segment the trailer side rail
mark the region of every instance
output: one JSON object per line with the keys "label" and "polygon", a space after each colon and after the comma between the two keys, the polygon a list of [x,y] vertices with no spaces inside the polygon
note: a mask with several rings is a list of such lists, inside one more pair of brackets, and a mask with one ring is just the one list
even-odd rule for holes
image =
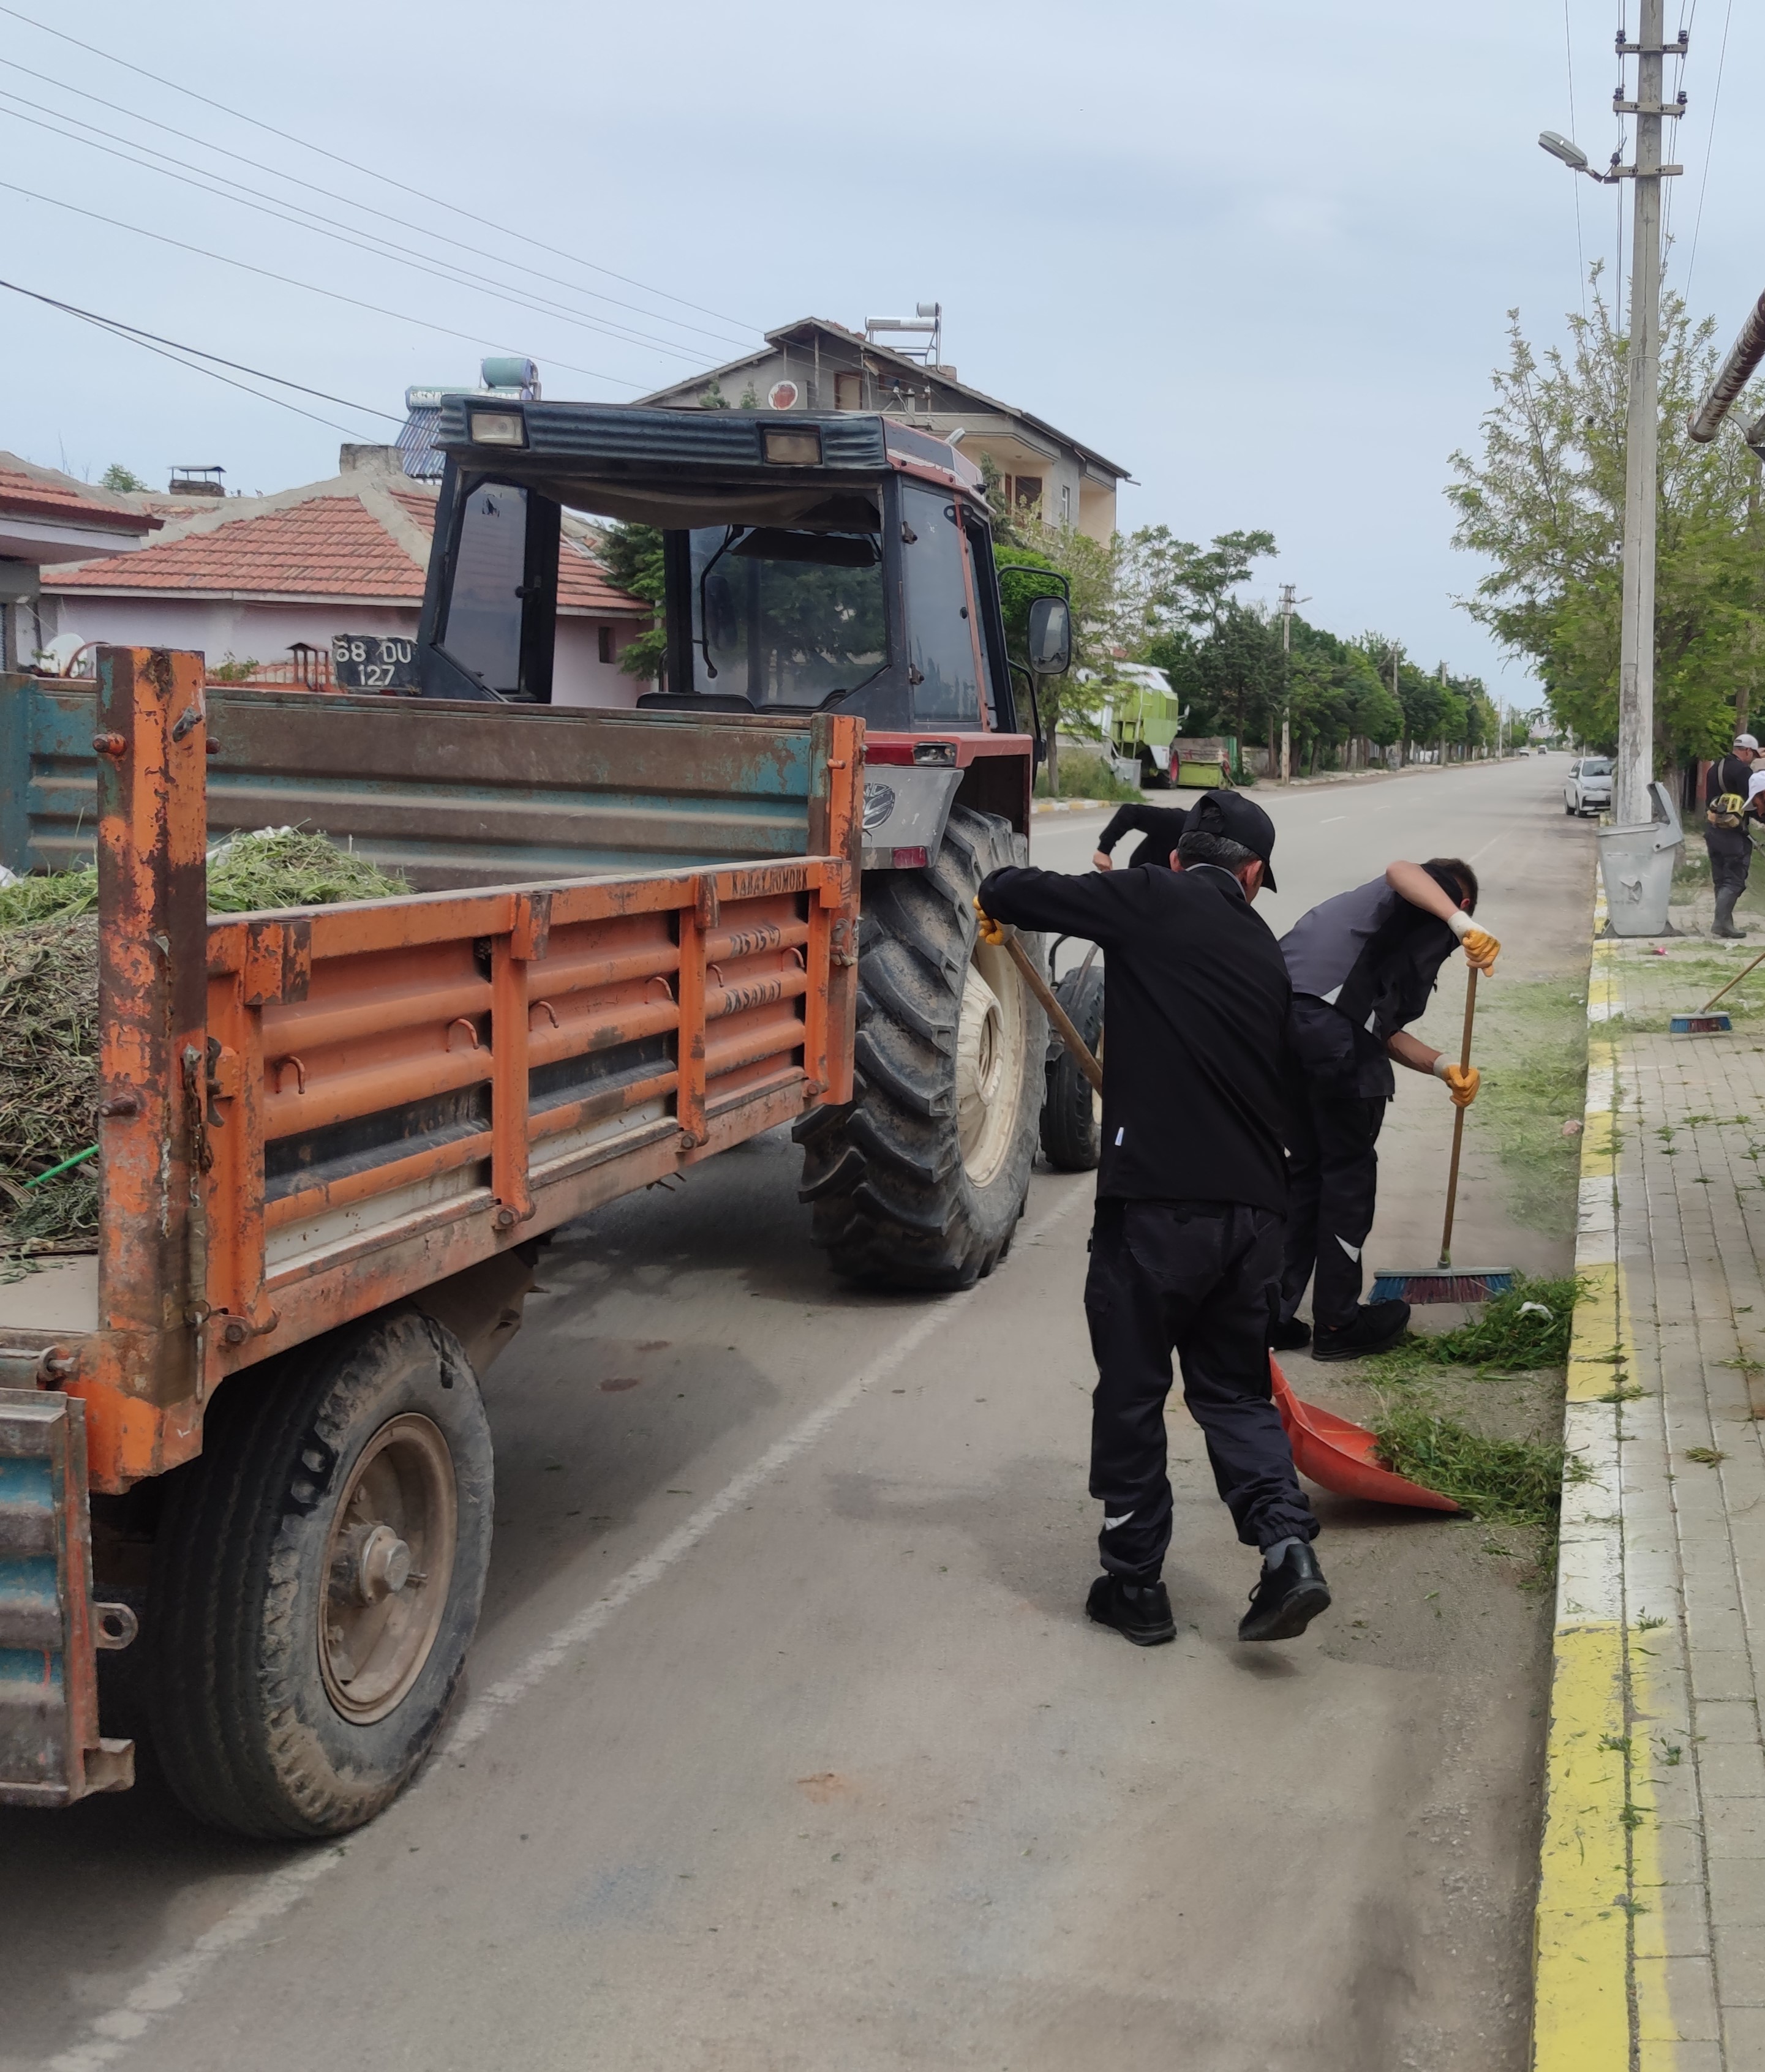
{"label": "trailer side rail", "polygon": [[95,1327],[87,1334],[9,1333],[39,1359],[36,1383],[83,1399],[92,1489],[113,1493],[199,1452],[204,1404],[223,1379],[307,1339],[495,1256],[607,1200],[665,1177],[820,1104],[850,1100],[862,722],[818,715],[767,754],[807,758],[797,856],[210,919],[204,894],[206,711],[200,657],[166,651],[101,649],[98,733],[103,1201]]}

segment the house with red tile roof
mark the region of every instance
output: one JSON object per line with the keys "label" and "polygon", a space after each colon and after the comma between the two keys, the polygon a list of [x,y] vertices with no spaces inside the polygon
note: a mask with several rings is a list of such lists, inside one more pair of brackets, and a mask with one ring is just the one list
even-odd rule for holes
{"label": "house with red tile roof", "polygon": [[[251,680],[325,680],[335,635],[413,636],[418,626],[436,506],[435,488],[405,476],[394,449],[348,446],[338,477],[262,498],[133,498],[163,522],[163,535],[143,550],[44,571],[40,611],[63,668],[84,643],[99,642],[191,648],[205,654],[210,667]],[[631,706],[644,684],[619,668],[622,652],[650,622],[651,606],[612,585],[593,552],[594,533],[582,520],[569,519],[561,545],[553,703],[585,706]]]}
{"label": "house with red tile roof", "polygon": [[140,549],[163,523],[157,516],[59,471],[36,466],[10,454],[0,453],[0,668],[31,668],[46,637],[38,610],[42,568],[100,555],[117,556]]}

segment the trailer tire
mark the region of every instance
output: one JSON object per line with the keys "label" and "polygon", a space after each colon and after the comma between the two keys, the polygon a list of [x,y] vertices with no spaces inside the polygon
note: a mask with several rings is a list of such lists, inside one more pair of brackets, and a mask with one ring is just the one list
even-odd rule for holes
{"label": "trailer tire", "polygon": [[[1058,1048],[1047,1065],[1040,1128],[1042,1149],[1050,1164],[1059,1170],[1075,1172],[1096,1170],[1101,1160],[1101,1100],[1066,1046],[1056,1037],[1053,1040]],[[1055,989],[1056,997],[1095,1056],[1101,1054],[1105,973],[1092,960],[1068,974]]]}
{"label": "trailer tire", "polygon": [[314,1839],[349,1832],[379,1812],[409,1779],[434,1741],[455,1691],[479,1614],[489,1557],[493,1507],[492,1443],[475,1375],[451,1331],[402,1305],[374,1315],[226,1384],[209,1411],[202,1456],[170,1476],[154,1574],[152,1745],[172,1790],[190,1813],[212,1826],[255,1838]]}
{"label": "trailer tire", "polygon": [[[936,862],[921,871],[866,873],[862,887],[855,1052],[855,1100],[843,1108],[813,1111],[795,1127],[805,1154],[801,1198],[813,1204],[812,1236],[842,1276],[870,1285],[932,1289],[963,1289],[990,1272],[1007,1250],[1024,1204],[1035,1146],[1046,1032],[1043,1013],[1005,950],[979,943],[973,896],[989,872],[1027,860],[1027,842],[1002,818],[954,807]],[[1039,938],[1022,937],[1039,961]]]}

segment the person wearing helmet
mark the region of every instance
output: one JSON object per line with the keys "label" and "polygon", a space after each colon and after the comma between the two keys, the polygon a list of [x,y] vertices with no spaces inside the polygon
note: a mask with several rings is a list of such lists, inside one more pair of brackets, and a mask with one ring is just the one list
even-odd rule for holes
{"label": "person wearing helmet", "polygon": [[1734,910],[1747,883],[1753,846],[1745,821],[1760,779],[1759,742],[1751,733],[1737,734],[1730,754],[1712,764],[1706,780],[1705,840],[1715,894],[1715,916],[1711,934],[1724,939],[1741,939],[1747,931],[1734,925]]}

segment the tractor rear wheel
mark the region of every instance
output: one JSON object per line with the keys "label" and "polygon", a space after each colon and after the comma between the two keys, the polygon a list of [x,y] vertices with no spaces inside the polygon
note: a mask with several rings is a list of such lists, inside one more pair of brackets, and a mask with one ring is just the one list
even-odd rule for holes
{"label": "tractor rear wheel", "polygon": [[[801,1198],[813,1205],[813,1237],[841,1275],[873,1285],[945,1289],[965,1287],[990,1271],[1008,1248],[1026,1194],[1043,1086],[1044,1017],[1006,951],[979,942],[973,896],[990,870],[1027,860],[1027,844],[1002,818],[953,808],[937,861],[924,871],[866,874],[862,887],[854,1100],[846,1108],[813,1111],[796,1126],[805,1156]],[[1023,937],[1024,946],[1039,959],[1039,939]]]}
{"label": "tractor rear wheel", "polygon": [[169,1477],[149,1611],[154,1647],[150,1737],[168,1782],[188,1811],[212,1825],[248,1836],[303,1840],[344,1833],[378,1813],[414,1772],[439,1732],[478,1618],[492,1537],[492,1457],[488,1429],[473,1371],[452,1332],[410,1308],[384,1310],[227,1383],[208,1416],[203,1455]]}
{"label": "tractor rear wheel", "polygon": [[[1101,1161],[1101,1101],[1064,1043],[1055,1039],[1059,1047],[1046,1068],[1046,1089],[1039,1127],[1043,1153],[1056,1170],[1075,1172],[1095,1170]],[[1055,996],[1094,1055],[1101,1057],[1104,1016],[1105,973],[1093,956],[1069,974],[1055,988]]]}

